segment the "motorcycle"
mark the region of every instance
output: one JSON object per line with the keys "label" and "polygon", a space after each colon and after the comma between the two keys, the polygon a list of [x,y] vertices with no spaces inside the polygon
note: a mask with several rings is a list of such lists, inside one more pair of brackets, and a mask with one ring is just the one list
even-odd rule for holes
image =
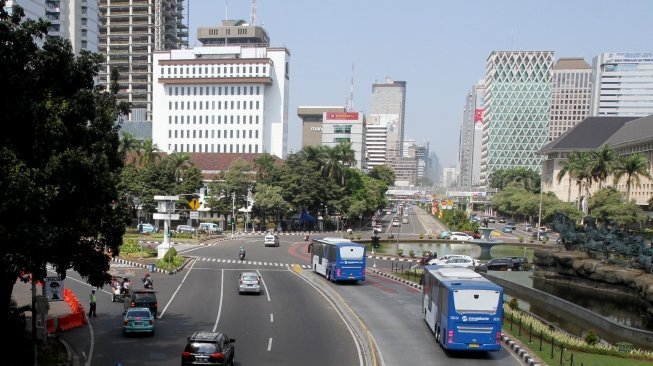
{"label": "motorcycle", "polygon": [[241,261],[245,259],[245,251],[243,250],[244,251],[240,251],[239,254],[239,258]]}
{"label": "motorcycle", "polygon": [[131,291],[130,289],[131,285],[131,281],[124,282],[123,280],[115,279],[112,284],[113,291],[112,292],[112,302],[116,302],[118,299],[123,301],[130,296]]}
{"label": "motorcycle", "polygon": [[304,240],[304,241],[308,241],[309,239],[309,235],[305,235]]}
{"label": "motorcycle", "polygon": [[145,277],[143,280],[143,286],[144,288],[149,290],[153,290],[153,282],[150,277]]}

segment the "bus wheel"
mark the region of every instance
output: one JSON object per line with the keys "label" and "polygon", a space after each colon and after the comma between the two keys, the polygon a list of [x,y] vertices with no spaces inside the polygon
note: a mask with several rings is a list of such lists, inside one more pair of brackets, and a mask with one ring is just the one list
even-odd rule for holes
{"label": "bus wheel", "polygon": [[440,340],[440,330],[438,326],[436,329],[435,338],[436,336],[436,340],[439,344]]}

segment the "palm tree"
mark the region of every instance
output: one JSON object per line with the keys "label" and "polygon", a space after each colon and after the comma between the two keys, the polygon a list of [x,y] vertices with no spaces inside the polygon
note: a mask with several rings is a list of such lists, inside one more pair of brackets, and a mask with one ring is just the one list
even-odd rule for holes
{"label": "palm tree", "polygon": [[138,139],[136,139],[134,135],[128,132],[123,131],[121,134],[119,149],[120,154],[123,156],[123,163],[126,165],[129,154],[133,152],[138,150],[140,146],[140,143]]}
{"label": "palm tree", "polygon": [[598,190],[602,189],[602,183],[606,181],[612,170],[612,165],[614,164],[616,157],[614,150],[607,144],[602,146],[600,150],[592,152],[592,157],[593,161],[590,174],[591,173],[592,177],[599,185]]}
{"label": "palm tree", "polygon": [[558,163],[560,170],[556,178],[559,184],[566,175],[568,178],[568,195],[567,202],[571,202],[571,183],[573,178],[573,168],[575,163],[571,157],[566,158],[568,159],[560,160]]}
{"label": "palm tree", "polygon": [[175,152],[176,153],[171,154],[168,160],[169,167],[173,169],[175,182],[179,182],[183,177],[185,170],[189,168],[192,165],[189,154],[184,152],[179,153]]}
{"label": "palm tree", "polygon": [[148,138],[143,141],[143,142],[139,151],[139,156],[140,162],[139,160],[140,165],[145,166],[149,165],[155,162],[160,157],[158,153],[161,152],[155,144],[154,144],[152,139]]}
{"label": "palm tree", "polygon": [[630,194],[632,183],[640,184],[640,178],[644,177],[652,179],[649,170],[649,163],[647,159],[644,155],[638,153],[626,156],[622,156],[617,160],[613,170],[614,174],[614,184],[617,184],[624,175],[626,176],[626,183],[627,191],[626,198],[630,201]]}
{"label": "palm tree", "polygon": [[345,177],[344,170],[345,172],[345,167],[341,160],[342,159],[342,155],[338,148],[331,148],[327,147],[326,154],[323,160],[320,171],[323,177],[331,178],[335,181],[340,185],[343,186],[345,182]]}
{"label": "palm tree", "polygon": [[[592,181],[591,169],[592,165],[592,153],[585,151],[574,151],[570,157],[572,160],[572,174],[575,178],[578,186],[578,209],[582,211],[582,203],[581,196],[586,200],[588,199]],[[585,196],[582,191],[583,185],[585,188]]]}
{"label": "palm tree", "polygon": [[350,142],[342,142],[334,148],[339,153],[340,157],[340,162],[345,166],[354,167],[357,162],[355,158],[355,153],[351,146],[352,146]]}
{"label": "palm tree", "polygon": [[263,153],[253,161],[254,165],[254,169],[256,170],[256,182],[265,182],[267,178],[271,175],[275,168],[275,158],[268,153]]}
{"label": "palm tree", "polygon": [[507,171],[504,169],[498,169],[490,174],[488,178],[489,183],[490,186],[499,190],[503,190],[507,183]]}

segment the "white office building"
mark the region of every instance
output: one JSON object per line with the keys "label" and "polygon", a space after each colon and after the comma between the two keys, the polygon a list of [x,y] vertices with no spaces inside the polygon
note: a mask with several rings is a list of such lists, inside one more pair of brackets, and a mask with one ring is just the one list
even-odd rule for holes
{"label": "white office building", "polygon": [[362,170],[367,169],[365,154],[365,142],[366,126],[364,113],[354,112],[325,112],[323,120],[322,139],[322,145],[327,146],[332,148],[338,146],[341,142],[350,143],[355,156],[356,163],[355,167]]}
{"label": "white office building", "polygon": [[463,115],[460,133],[459,156],[458,166],[460,167],[458,181],[458,187],[466,189],[470,191],[472,187],[480,185],[480,181],[482,141],[484,117],[484,80],[479,80],[472,88],[467,95],[465,105],[463,111]]}
{"label": "white office building", "polygon": [[287,153],[288,73],[289,52],[285,47],[233,46],[208,46],[189,49],[154,52],[153,113],[152,140],[164,152],[261,153],[267,152],[283,159]]}
{"label": "white office building", "polygon": [[593,81],[590,112],[590,116],[617,116],[622,117],[645,116],[653,114],[653,53],[602,53],[593,59]]}
{"label": "white office building", "polygon": [[387,157],[387,131],[388,119],[394,120],[394,118],[384,114],[383,115],[377,114],[375,115],[371,115],[367,118],[366,133],[367,164],[369,169],[376,167],[374,166],[387,165],[388,164]]}
{"label": "white office building", "polygon": [[592,70],[590,65],[582,58],[560,58],[553,67],[552,72],[552,86],[551,109],[548,136],[548,141],[554,141],[567,131],[589,116],[589,112],[591,89],[591,80]]}

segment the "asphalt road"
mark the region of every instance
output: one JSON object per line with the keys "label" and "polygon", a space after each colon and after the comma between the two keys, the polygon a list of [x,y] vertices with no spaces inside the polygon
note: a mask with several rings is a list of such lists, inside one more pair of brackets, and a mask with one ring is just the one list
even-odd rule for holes
{"label": "asphalt road", "polygon": [[[152,274],[159,304],[159,318],[156,323],[156,334],[152,337],[124,337],[121,332],[122,303],[112,303],[108,287],[98,295],[98,318],[92,318],[89,326],[68,331],[65,336],[92,365],[178,365],[187,336],[196,330],[222,330],[236,340],[236,365],[362,365],[361,344],[352,330],[352,322],[344,319],[336,309],[336,301],[352,309],[369,331],[370,338],[378,347],[381,365],[447,365],[453,363],[464,365],[521,365],[520,361],[508,350],[486,354],[456,354],[442,351],[421,317],[421,294],[416,290],[400,283],[368,272],[366,281],[356,284],[334,284],[310,271],[307,243],[301,236],[281,236],[281,247],[263,247],[263,235],[217,242],[209,246],[181,245],[177,247],[179,253],[196,258],[189,266],[174,275]],[[238,295],[237,276],[241,270],[255,270],[262,276],[265,286],[262,295]],[[83,305],[90,288],[71,271],[65,285],[77,293]],[[429,226],[436,228],[438,222],[428,222],[428,215],[420,215],[413,211],[409,220],[420,226],[414,230],[424,230]],[[134,271],[135,279],[140,279],[146,270],[117,266],[120,271]],[[310,282],[317,283],[338,294],[331,299]],[[238,262],[238,248],[242,244],[248,249],[245,262]],[[388,265],[379,259],[376,265]]]}

